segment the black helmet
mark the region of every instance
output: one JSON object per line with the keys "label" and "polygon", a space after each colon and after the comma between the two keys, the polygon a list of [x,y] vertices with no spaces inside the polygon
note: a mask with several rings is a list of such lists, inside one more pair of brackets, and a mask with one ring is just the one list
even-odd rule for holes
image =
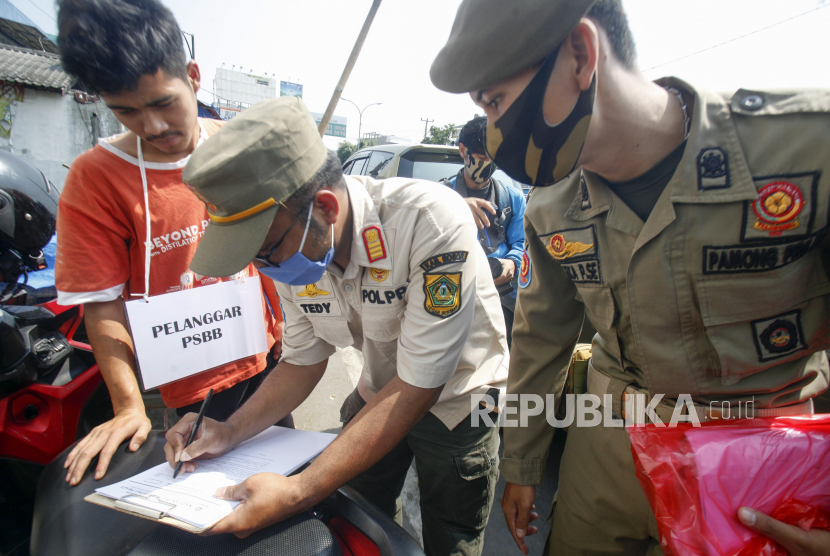
{"label": "black helmet", "polygon": [[16,282],[20,274],[25,274],[27,270],[37,270],[44,267],[41,249],[49,242],[55,231],[59,194],[57,190],[38,169],[8,151],[0,150],[0,272],[2,272],[2,281],[9,283]]}

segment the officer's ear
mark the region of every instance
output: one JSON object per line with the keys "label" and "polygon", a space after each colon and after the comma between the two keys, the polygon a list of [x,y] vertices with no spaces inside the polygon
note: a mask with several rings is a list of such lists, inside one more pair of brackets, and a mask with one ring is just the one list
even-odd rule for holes
{"label": "officer's ear", "polygon": [[320,209],[327,224],[334,224],[337,222],[338,216],[343,205],[341,200],[335,192],[329,189],[323,188],[315,194],[315,199],[314,201],[316,208]]}
{"label": "officer's ear", "polygon": [[466,146],[462,143],[458,144],[459,149],[459,153],[462,158],[466,161],[467,155],[467,150]]}
{"label": "officer's ear", "polygon": [[585,92],[590,86],[594,75],[597,70],[599,51],[599,31],[595,23],[587,18],[583,18],[577,26],[569,35],[564,46],[566,51],[570,58],[569,62],[570,72],[572,76],[576,81],[580,90]]}
{"label": "officer's ear", "polygon": [[545,93],[543,112],[546,120],[552,125],[558,125],[570,114],[579,98],[581,92],[586,90],[590,87],[598,62],[599,35],[596,25],[589,19],[583,18],[562,44]]}

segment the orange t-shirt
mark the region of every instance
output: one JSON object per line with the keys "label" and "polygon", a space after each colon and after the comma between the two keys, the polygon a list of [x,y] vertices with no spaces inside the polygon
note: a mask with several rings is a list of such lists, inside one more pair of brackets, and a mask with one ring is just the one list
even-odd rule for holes
{"label": "orange t-shirt", "polygon": [[[67,305],[110,301],[122,296],[127,301],[140,298],[132,294],[144,294],[146,220],[141,176],[137,159],[117,149],[106,140],[101,140],[97,146],[78,157],[73,163],[60,198],[57,226],[58,237],[55,275],[59,303]],[[208,278],[192,274],[189,264],[208,223],[206,207],[182,182],[182,170],[187,162],[187,158],[173,163],[145,162],[150,210],[152,243],[149,294],[153,296],[257,274],[252,264],[235,276],[228,278]],[[181,407],[204,399],[209,389],[219,392],[262,371],[266,365],[266,353],[260,353],[160,387],[163,400],[168,407]],[[263,293],[263,313],[269,349],[275,343],[276,323],[283,318],[277,306],[272,316]],[[220,128],[221,121],[199,120],[208,136]]]}

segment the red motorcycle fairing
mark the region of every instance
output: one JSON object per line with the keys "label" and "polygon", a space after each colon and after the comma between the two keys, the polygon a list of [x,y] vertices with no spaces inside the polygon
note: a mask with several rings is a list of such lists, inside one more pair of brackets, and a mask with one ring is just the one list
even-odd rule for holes
{"label": "red motorcycle fairing", "polygon": [[89,344],[73,339],[83,320],[83,307],[63,306],[53,301],[40,305],[52,312],[58,322],[62,317],[69,317],[56,329],[65,335],[73,349],[83,352],[70,362],[69,381],[57,380],[53,383],[34,381],[0,399],[0,457],[45,465],[77,439],[80,433],[79,424],[87,403],[103,382],[98,366],[94,362]]}

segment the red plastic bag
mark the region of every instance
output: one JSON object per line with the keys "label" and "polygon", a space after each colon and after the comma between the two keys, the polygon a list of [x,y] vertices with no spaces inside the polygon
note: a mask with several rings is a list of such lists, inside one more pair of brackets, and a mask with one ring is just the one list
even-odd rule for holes
{"label": "red plastic bag", "polygon": [[816,511],[830,512],[830,415],[805,416],[712,421],[695,428],[690,424],[659,428],[653,425],[628,427],[637,475],[657,519],[661,544],[666,556],[770,556],[784,553],[781,548],[767,543],[767,538],[744,527],[737,519],[737,510],[743,505],[774,516],[781,515],[789,523],[829,529],[826,517]]}

